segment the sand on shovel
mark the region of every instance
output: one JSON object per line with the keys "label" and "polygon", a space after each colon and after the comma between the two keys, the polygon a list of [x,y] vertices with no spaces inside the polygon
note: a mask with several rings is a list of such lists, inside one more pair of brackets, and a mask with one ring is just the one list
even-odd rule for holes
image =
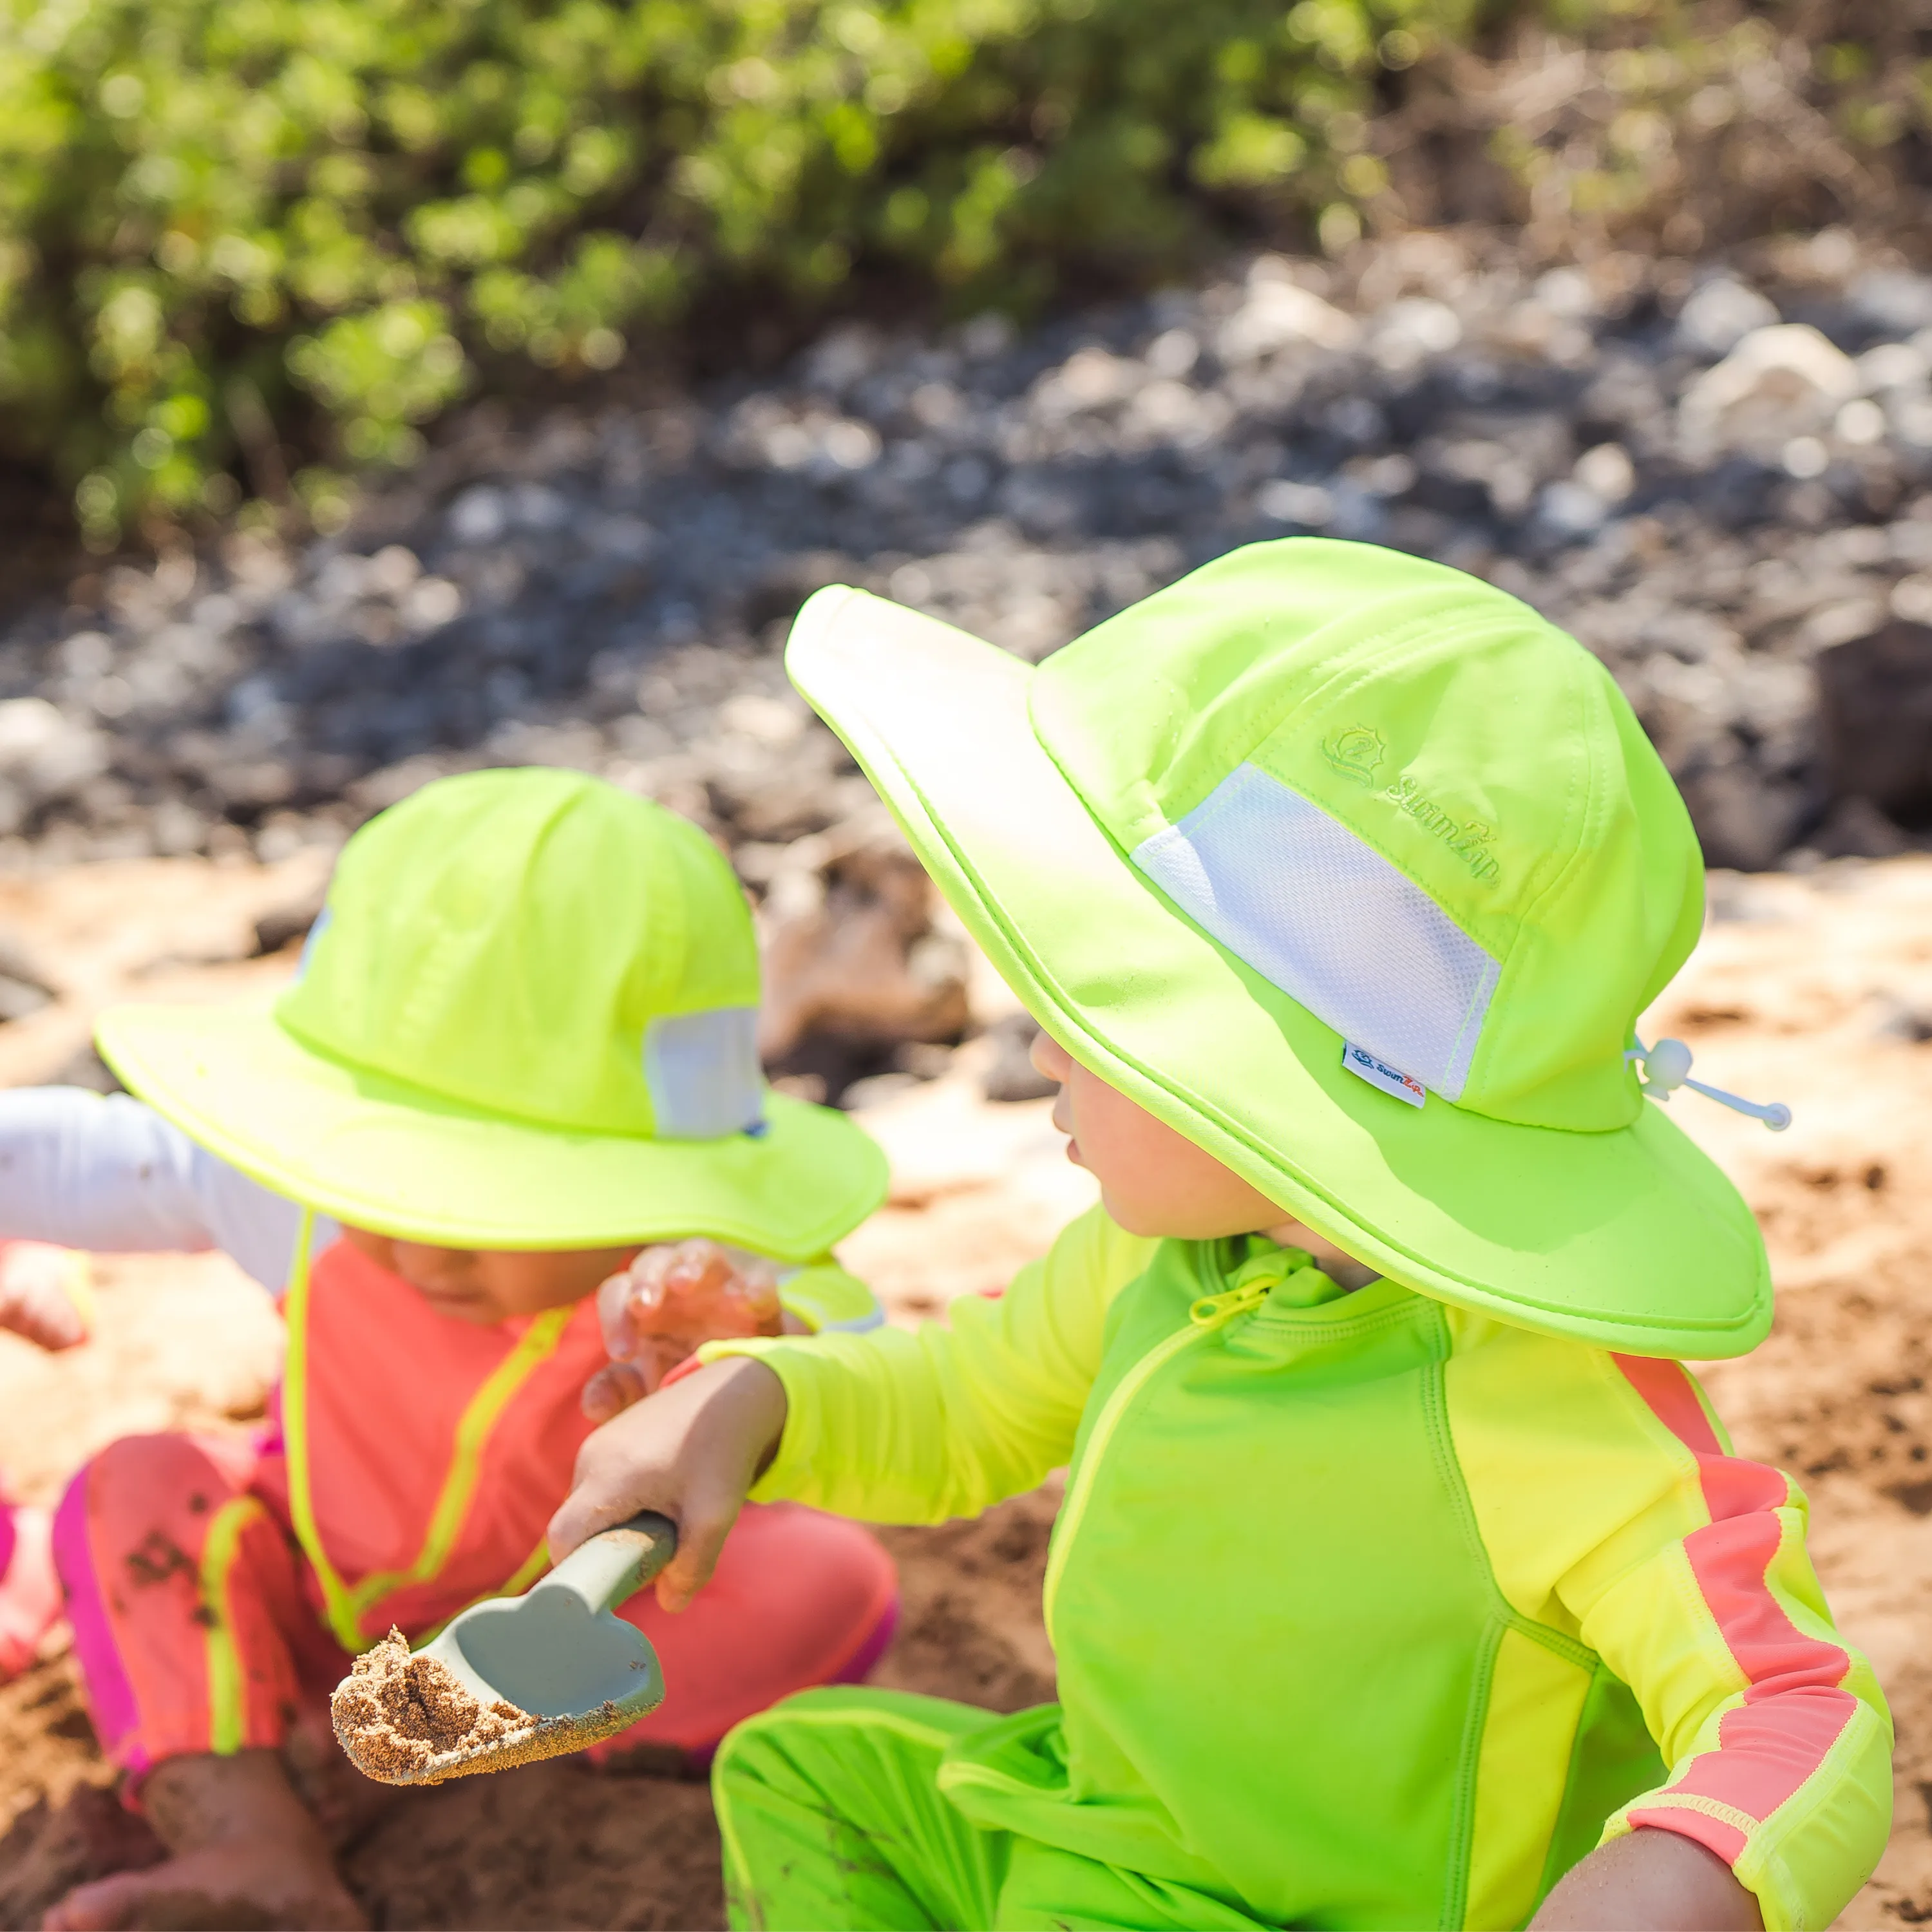
{"label": "sand on shovel", "polygon": [[574,1750],[611,1734],[632,1720],[610,1702],[576,1717],[544,1719],[500,1699],[484,1706],[436,1658],[412,1654],[400,1630],[393,1627],[387,1636],[360,1657],[332,1696],[331,1712],[335,1735],[351,1762],[373,1780],[392,1784],[435,1784],[450,1778],[488,1772]]}

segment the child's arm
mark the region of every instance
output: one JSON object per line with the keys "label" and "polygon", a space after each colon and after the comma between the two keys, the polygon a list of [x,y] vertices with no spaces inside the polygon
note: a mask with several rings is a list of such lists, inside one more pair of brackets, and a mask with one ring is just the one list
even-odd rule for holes
{"label": "child's arm", "polygon": [[[1674,1362],[1632,1362],[1629,1372],[1686,1452],[1687,1479],[1673,1503],[1689,1503],[1694,1520],[1639,1556],[1630,1544],[1599,1552],[1568,1586],[1582,1638],[1634,1692],[1666,1766],[1664,1784],[1629,1803],[1605,1826],[1607,1842],[1645,1828],[1684,1835],[1730,1865],[1772,1926],[1828,1924],[1873,1872],[1892,1823],[1892,1721],[1870,1665],[1837,1634],[1804,1546],[1808,1503],[1784,1474],[1733,1454],[1712,1426],[1684,1370]],[[1666,1510],[1632,1530],[1658,1529]]]}
{"label": "child's arm", "polygon": [[[1522,1616],[1582,1643],[1634,1696],[1664,1766],[1658,1783],[1612,1813],[1595,1850],[1550,1898],[1552,1924],[1582,1924],[1599,1910],[1624,1924],[1749,1924],[1706,1913],[1722,1906],[1711,1864],[1724,1864],[1771,1926],[1828,1925],[1878,1863],[1892,1814],[1892,1724],[1870,1666],[1836,1631],[1804,1547],[1805,1498],[1778,1472],[1734,1454],[1682,1364],[1598,1354],[1518,1331],[1459,1357],[1448,1370],[1449,1420],[1498,1586]],[[1688,1885],[1672,1917],[1642,1903],[1676,1884]],[[1655,1841],[1678,1837],[1711,1856],[1696,1862]]]}
{"label": "child's arm", "polygon": [[786,1385],[771,1368],[755,1360],[730,1358],[709,1364],[631,1406],[596,1430],[578,1451],[572,1492],[551,1520],[548,1535],[553,1560],[560,1561],[590,1535],[647,1508],[668,1516],[679,1526],[677,1552],[655,1582],[657,1599],[666,1610],[680,1611],[709,1579],[727,1534],[759,1474],[776,1452],[788,1420]]}
{"label": "child's arm", "polygon": [[788,1498],[871,1521],[930,1522],[972,1513],[1039,1481],[1068,1458],[1087,1394],[1099,1364],[1106,1308],[1114,1292],[1144,1267],[1151,1244],[1125,1235],[1095,1210],[1064,1231],[1046,1259],[1023,1270],[1003,1298],[956,1300],[949,1324],[816,1336],[808,1340],[753,1340],[709,1344],[700,1353],[706,1366],[606,1424],[580,1451],[575,1488],[551,1524],[551,1549],[560,1557],[586,1536],[644,1508],[658,1508],[680,1520],[682,1546],[659,1588],[662,1600],[680,1603],[704,1579],[741,1500]]}
{"label": "child's arm", "polygon": [[200,1252],[220,1247],[272,1292],[280,1292],[299,1226],[302,1210],[218,1160],[145,1104],[126,1095],[104,1096],[71,1087],[0,1091],[0,1238],[32,1240],[90,1252]]}
{"label": "child's arm", "polygon": [[1765,1922],[1755,1896],[1737,1881],[1727,1863],[1694,1840],[1674,1833],[1644,1827],[1604,1846],[1582,1861],[1553,1888],[1532,1923],[1532,1932],[1760,1932]]}

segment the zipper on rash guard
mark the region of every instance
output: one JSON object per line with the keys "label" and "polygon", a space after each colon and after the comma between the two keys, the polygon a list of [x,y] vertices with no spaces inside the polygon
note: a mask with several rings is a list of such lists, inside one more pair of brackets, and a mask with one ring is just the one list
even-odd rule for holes
{"label": "zipper on rash guard", "polygon": [[1179,1352],[1264,1303],[1282,1275],[1265,1275],[1231,1289],[1196,1299],[1190,1306],[1189,1324],[1169,1334],[1141,1358],[1121,1378],[1097,1417],[1076,1478],[1065,1499],[1042,1588],[1042,1616],[1052,1640],[1054,1604],[1068,1552],[1077,1534],[1102,1456],[1126,1411],[1152,1376]]}

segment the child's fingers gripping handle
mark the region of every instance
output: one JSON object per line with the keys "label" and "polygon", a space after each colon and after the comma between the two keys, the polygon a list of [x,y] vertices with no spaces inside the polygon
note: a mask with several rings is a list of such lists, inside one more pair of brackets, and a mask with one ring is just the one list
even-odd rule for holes
{"label": "child's fingers gripping handle", "polygon": [[539,1587],[568,1588],[592,1611],[611,1609],[652,1581],[674,1557],[678,1547],[677,1527],[663,1514],[647,1510],[588,1539],[560,1562]]}
{"label": "child's fingers gripping handle", "polygon": [[[658,1602],[668,1610],[681,1610],[709,1579],[736,1514],[735,1504],[724,1497],[686,1504],[677,1522],[656,1511],[641,1511],[614,1529],[606,1528],[616,1508],[596,1486],[580,1482],[551,1520],[548,1541],[558,1564],[545,1582],[571,1588],[592,1608],[612,1607],[637,1590],[655,1582]],[[646,1523],[656,1526],[646,1534],[626,1534]]]}
{"label": "child's fingers gripping handle", "polygon": [[579,1450],[573,1490],[550,1521],[550,1552],[560,1564],[588,1538],[644,1510],[658,1511],[678,1525],[676,1553],[658,1574],[656,1594],[666,1609],[680,1609],[706,1580],[758,1471],[778,1443],[786,1418],[783,1383],[761,1364],[741,1358],[716,1362],[626,1410],[593,1432]]}

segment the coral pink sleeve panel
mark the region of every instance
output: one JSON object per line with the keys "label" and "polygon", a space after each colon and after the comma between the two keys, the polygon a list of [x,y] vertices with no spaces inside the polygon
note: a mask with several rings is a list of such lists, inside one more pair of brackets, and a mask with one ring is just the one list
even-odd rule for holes
{"label": "coral pink sleeve panel", "polygon": [[[1672,1830],[1706,1845],[1767,1900],[1766,1924],[1804,1922],[1797,1915],[1774,1914],[1769,1901],[1805,1893],[1805,1873],[1792,1868],[1794,1826],[1807,1826],[1802,1842],[1873,1838],[1889,1815],[1891,1725],[1870,1668],[1834,1631],[1806,1550],[1807,1506],[1802,1493],[1780,1472],[1730,1453],[1688,1371],[1675,1361],[1615,1356],[1615,1366],[1689,1463],[1706,1520],[1661,1556],[1689,1637],[1712,1658],[1712,1686],[1692,1708],[1698,1720],[1688,1744],[1671,1755],[1672,1774],[1664,1788],[1637,1799],[1611,1821],[1606,1836],[1642,1827]],[[1822,1831],[1834,1809],[1846,1812],[1843,1831]]]}
{"label": "coral pink sleeve panel", "polygon": [[1450,1420],[1478,1526],[1499,1587],[1518,1613],[1586,1646],[1631,1690],[1666,1769],[1661,1782],[1616,1810],[1604,1829],[1606,1840],[1645,1827],[1688,1836],[1730,1863],[1774,1928],[1827,1924],[1869,1874],[1886,1844],[1892,1799],[1890,1718],[1868,1664],[1836,1631],[1808,1555],[1805,1499],[1783,1474],[1734,1454],[1688,1370],[1676,1361],[1613,1355],[1453,1315],[1461,1334],[1447,1382]]}

